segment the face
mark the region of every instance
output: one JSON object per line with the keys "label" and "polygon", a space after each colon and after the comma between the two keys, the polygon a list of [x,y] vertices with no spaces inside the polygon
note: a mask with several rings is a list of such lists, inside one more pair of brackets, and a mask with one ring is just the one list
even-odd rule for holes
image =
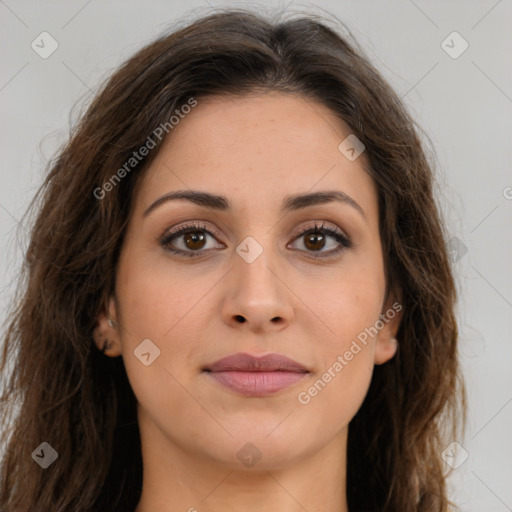
{"label": "face", "polygon": [[[114,342],[107,355],[122,356],[136,399],[143,443],[158,442],[163,449],[240,468],[246,454],[260,456],[259,468],[272,468],[344,444],[348,424],[364,400],[375,366],[393,357],[396,348],[390,340],[398,328],[398,314],[382,322],[394,300],[385,302],[385,273],[379,229],[377,189],[363,167],[364,153],[352,162],[337,147],[350,133],[328,108],[294,94],[270,93],[239,98],[213,97],[198,100],[197,106],[176,125],[142,180],[133,203],[129,225],[117,268],[116,293],[108,314],[118,322],[114,329],[101,317],[97,331]],[[302,369],[258,372],[238,371],[211,371],[217,360],[240,353],[256,356],[279,354],[296,362]],[[221,197],[206,203],[197,199],[158,199],[176,191],[201,192]],[[340,200],[298,199],[301,194],[339,193]]]}

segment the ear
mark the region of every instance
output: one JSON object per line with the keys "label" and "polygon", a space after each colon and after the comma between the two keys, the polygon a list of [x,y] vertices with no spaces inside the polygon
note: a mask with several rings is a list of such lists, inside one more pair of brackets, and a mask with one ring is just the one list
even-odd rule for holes
{"label": "ear", "polygon": [[378,365],[385,363],[394,357],[398,348],[398,342],[396,337],[403,314],[403,307],[401,301],[401,294],[390,293],[381,313],[380,318],[379,327],[382,327],[377,334],[374,361]]}
{"label": "ear", "polygon": [[96,325],[93,331],[93,337],[95,344],[99,350],[109,357],[116,357],[121,355],[121,345],[119,335],[119,326],[117,320],[115,301],[113,297],[110,297],[108,303],[98,315]]}

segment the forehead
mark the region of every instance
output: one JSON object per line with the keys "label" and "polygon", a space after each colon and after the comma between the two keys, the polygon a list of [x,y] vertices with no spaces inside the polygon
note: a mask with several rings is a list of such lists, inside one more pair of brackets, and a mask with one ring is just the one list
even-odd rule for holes
{"label": "forehead", "polygon": [[173,190],[186,189],[201,190],[228,197],[234,208],[241,211],[250,207],[269,211],[281,205],[282,198],[288,195],[323,190],[339,190],[349,195],[371,215],[377,214],[377,194],[374,182],[364,169],[367,163],[364,153],[354,161],[349,160],[338,148],[351,132],[330,109],[315,101],[296,94],[271,92],[238,97],[222,96],[198,98],[196,106],[179,120],[163,143],[145,176],[138,197],[138,208],[143,208],[161,195]]}

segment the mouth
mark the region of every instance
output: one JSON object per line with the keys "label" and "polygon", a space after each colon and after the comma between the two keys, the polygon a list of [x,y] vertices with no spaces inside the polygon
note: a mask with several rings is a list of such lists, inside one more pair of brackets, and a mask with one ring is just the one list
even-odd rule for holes
{"label": "mouth", "polygon": [[285,356],[277,354],[269,354],[262,357],[258,357],[243,353],[238,353],[221,359],[201,370],[218,383],[241,395],[258,397],[270,395],[289,387],[303,379],[310,372],[307,368],[295,361]]}

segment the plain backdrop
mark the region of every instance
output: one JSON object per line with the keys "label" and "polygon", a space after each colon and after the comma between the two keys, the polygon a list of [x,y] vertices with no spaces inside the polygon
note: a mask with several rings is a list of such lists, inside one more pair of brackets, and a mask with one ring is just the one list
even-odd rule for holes
{"label": "plain backdrop", "polygon": [[[512,1],[318,0],[314,3],[258,2],[259,6],[332,13],[346,24],[377,67],[397,91],[431,139],[437,155],[437,177],[440,205],[447,220],[459,294],[458,315],[461,333],[461,355],[469,397],[469,417],[467,437],[456,440],[469,455],[450,477],[451,495],[465,512],[512,512],[512,342],[512,148]],[[27,231],[19,222],[26,206],[41,182],[45,166],[68,134],[73,106],[85,104],[105,77],[119,64],[186,14],[206,14],[221,6],[255,6],[252,2],[220,3],[213,0],[163,1],[102,1],[96,0],[36,1],[0,0],[0,106],[1,112],[0,135],[0,321],[7,321],[7,308],[11,303]],[[59,47],[45,59],[30,46],[45,37],[47,52],[54,43]]]}

